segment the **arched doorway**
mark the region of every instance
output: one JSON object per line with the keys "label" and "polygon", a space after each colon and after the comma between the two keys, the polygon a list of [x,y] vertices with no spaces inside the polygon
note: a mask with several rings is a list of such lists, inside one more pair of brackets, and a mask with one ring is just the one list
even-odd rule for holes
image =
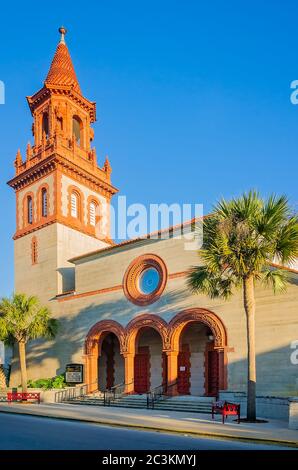
{"label": "arched doorway", "polygon": [[219,317],[209,310],[198,308],[184,310],[179,313],[168,323],[157,315],[149,314],[139,315],[131,320],[125,328],[117,322],[112,320],[106,320],[100,321],[93,326],[86,337],[86,369],[85,380],[90,391],[109,388],[115,384],[124,383],[125,393],[144,393],[153,388],[163,384],[165,393],[169,395],[186,394],[216,396],[219,390],[224,390],[227,386],[227,362],[226,358],[227,344],[227,335],[224,325]]}
{"label": "arched doorway", "polygon": [[169,346],[168,324],[163,319],[156,315],[150,314],[141,314],[130,321],[126,328],[126,342],[128,355],[132,357],[134,361],[127,367],[133,370],[131,375],[127,373],[128,377],[133,377],[133,385],[128,389],[130,393],[144,393],[150,389],[158,386],[167,381],[167,358],[165,352]]}
{"label": "arched doorway", "polygon": [[120,352],[120,345],[119,340],[115,334],[111,332],[106,334],[101,343],[100,353],[98,356],[98,387],[100,391],[110,389],[115,385],[123,383],[125,374],[124,371],[124,360],[122,355]]}
{"label": "arched doorway", "polygon": [[85,381],[88,385],[89,392],[96,390],[103,390],[124,381],[124,366],[122,353],[125,339],[125,330],[118,322],[111,320],[103,320],[98,322],[89,330],[85,344],[85,358],[86,364],[85,377]]}
{"label": "arched doorway", "polygon": [[199,308],[194,308],[183,311],[175,316],[171,321],[169,325],[171,338],[171,349],[174,353],[177,352],[177,370],[172,366],[172,376],[168,375],[168,381],[175,380],[176,374],[177,386],[176,393],[183,395],[191,394],[201,396],[217,396],[219,391],[226,388],[227,378],[226,355],[227,337],[225,328],[222,322],[218,316],[208,310]]}
{"label": "arched doorway", "polygon": [[135,354],[134,361],[134,391],[137,393],[145,393],[151,389],[160,385],[163,381],[163,363],[162,340],[158,331],[150,327],[144,327],[139,330],[136,336]]}
{"label": "arched doorway", "polygon": [[185,395],[189,395],[202,396],[207,395],[216,396],[218,392],[218,354],[214,347],[214,338],[212,332],[209,327],[200,322],[190,322],[181,330],[179,345],[177,383],[177,388],[178,394]]}

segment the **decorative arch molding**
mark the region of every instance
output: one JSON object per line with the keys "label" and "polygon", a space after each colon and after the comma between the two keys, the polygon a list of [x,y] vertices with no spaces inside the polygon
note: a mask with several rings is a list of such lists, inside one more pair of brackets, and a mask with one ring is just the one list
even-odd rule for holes
{"label": "decorative arch molding", "polygon": [[226,329],[223,323],[219,317],[214,313],[206,309],[200,308],[191,308],[183,311],[179,313],[170,321],[169,325],[169,331],[171,347],[172,350],[177,351],[179,350],[179,342],[180,336],[185,326],[190,323],[195,322],[200,322],[209,327],[214,335],[214,349],[224,349],[227,345],[227,336]]}
{"label": "decorative arch molding", "polygon": [[[157,301],[162,294],[166,286],[168,276],[166,263],[158,255],[149,253],[141,255],[132,261],[125,272],[123,280],[123,291],[128,300],[138,306],[147,306]],[[159,278],[159,282],[157,288],[149,294],[145,294],[139,290],[139,279],[142,273],[149,268],[153,268],[158,272]]]}
{"label": "decorative arch molding", "polygon": [[219,389],[225,389],[227,385],[227,361],[226,357],[227,345],[227,334],[224,324],[218,316],[209,310],[201,308],[190,308],[179,313],[168,323],[157,315],[151,314],[140,314],[134,318],[124,327],[116,321],[112,320],[102,320],[98,322],[89,330],[85,343],[86,383],[89,384],[89,391],[96,390],[98,385],[98,358],[101,354],[101,348],[102,342],[108,333],[114,333],[119,340],[120,348],[120,352],[123,356],[125,361],[125,383],[127,386],[126,393],[133,393],[134,373],[134,359],[136,351],[137,336],[141,329],[147,327],[155,329],[160,335],[162,342],[162,348],[167,361],[167,379],[168,383],[173,383],[177,378],[177,358],[179,351],[179,343],[181,335],[185,326],[193,322],[199,322],[209,327],[214,336],[214,347],[218,352],[219,375],[218,378]]}
{"label": "decorative arch molding", "polygon": [[[44,182],[39,187],[37,191],[37,219],[38,221],[47,219],[52,211],[51,205],[50,202],[50,188],[48,183]],[[42,193],[43,189],[47,191],[47,215],[43,217],[42,210],[42,203],[43,205],[42,197]]]}
{"label": "decorative arch molding", "polygon": [[102,320],[96,323],[89,331],[86,338],[86,354],[91,354],[94,349],[101,341],[102,337],[109,333],[114,333],[117,337],[119,341],[121,354],[126,353],[135,353],[135,342],[138,332],[143,328],[148,327],[156,330],[160,334],[164,351],[179,351],[179,340],[182,332],[186,325],[193,322],[198,322],[202,323],[210,328],[214,336],[214,345],[215,349],[223,349],[227,347],[227,335],[225,327],[220,318],[215,314],[207,309],[199,308],[190,308],[179,313],[168,323],[157,315],[151,314],[140,314],[134,318],[124,327],[116,321],[112,320]]}
{"label": "decorative arch molding", "polygon": [[[36,215],[35,200],[35,196],[34,192],[30,191],[27,191],[25,195],[23,197],[23,203],[22,201],[23,209],[23,228],[25,227],[32,226],[36,221]],[[29,223],[28,218],[28,198],[31,197],[32,203],[32,223]]]}
{"label": "decorative arch molding", "polygon": [[86,354],[89,355],[98,352],[96,348],[100,347],[103,339],[109,333],[114,333],[117,338],[118,338],[120,346],[121,354],[124,348],[125,338],[125,329],[122,325],[117,322],[113,320],[101,320],[94,325],[89,331],[86,338],[85,347]]}
{"label": "decorative arch molding", "polygon": [[[97,227],[99,228],[99,232],[101,232],[102,211],[102,204],[98,198],[92,194],[88,196],[87,201],[87,225],[89,229],[90,230],[95,233]],[[94,203],[95,207],[95,226],[91,225],[90,220],[90,207],[91,203]]]}
{"label": "decorative arch molding", "polygon": [[135,348],[136,338],[139,331],[143,328],[147,327],[155,329],[159,333],[161,337],[162,342],[163,350],[168,350],[170,347],[168,323],[160,317],[156,315],[152,314],[141,314],[136,317],[130,321],[126,327],[125,344],[125,352],[131,353],[135,353]]}
{"label": "decorative arch molding", "polygon": [[[81,228],[84,224],[85,213],[84,210],[84,195],[83,193],[77,186],[73,185],[69,185],[67,189],[68,205],[67,209],[68,215],[68,219],[72,220],[73,225],[79,227],[77,228]],[[71,216],[71,196],[73,193],[76,194],[77,198],[77,207],[78,213],[77,218]]]}

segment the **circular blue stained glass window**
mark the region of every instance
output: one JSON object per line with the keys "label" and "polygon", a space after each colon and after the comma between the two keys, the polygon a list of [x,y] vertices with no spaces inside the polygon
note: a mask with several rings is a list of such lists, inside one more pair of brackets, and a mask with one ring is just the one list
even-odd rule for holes
{"label": "circular blue stained glass window", "polygon": [[160,280],[160,275],[158,271],[154,268],[149,268],[144,270],[141,274],[139,278],[139,288],[142,293],[146,295],[150,295],[151,294],[158,288]]}

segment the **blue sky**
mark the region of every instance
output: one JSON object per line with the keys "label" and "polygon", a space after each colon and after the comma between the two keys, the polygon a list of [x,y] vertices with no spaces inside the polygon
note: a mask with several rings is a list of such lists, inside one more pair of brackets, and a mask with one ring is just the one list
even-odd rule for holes
{"label": "blue sky", "polygon": [[128,199],[128,203],[203,203],[207,213],[220,196],[229,198],[251,188],[257,188],[265,196],[272,192],[287,194],[293,207],[298,207],[297,181],[298,107],[290,103],[290,82],[298,78],[297,23],[298,5],[296,1],[174,1],[99,1],[80,3],[70,1],[44,3],[30,2],[7,2],[1,5],[1,26],[0,79],[6,84],[6,104],[0,106],[1,139],[0,205],[1,229],[0,233],[1,253],[0,295],[9,294],[13,288],[13,243],[11,239],[15,229],[15,204],[13,191],[5,185],[14,173],[13,162],[18,147],[25,153],[25,145],[31,138],[31,118],[25,97],[37,91],[42,85],[59,39],[57,29],[62,24],[68,28],[67,41],[82,89],[86,97],[97,102],[98,121],[95,125],[95,144],[101,166],[107,153],[113,168],[113,182]]}

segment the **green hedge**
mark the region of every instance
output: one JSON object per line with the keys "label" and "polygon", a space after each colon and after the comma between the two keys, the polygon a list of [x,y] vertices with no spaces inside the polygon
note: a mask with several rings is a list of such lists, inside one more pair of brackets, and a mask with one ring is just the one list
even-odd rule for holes
{"label": "green hedge", "polygon": [[67,386],[65,382],[65,376],[63,375],[59,375],[52,378],[40,379],[34,381],[32,380],[28,380],[27,384],[29,389],[30,388],[39,388],[47,390],[52,389],[61,389]]}

